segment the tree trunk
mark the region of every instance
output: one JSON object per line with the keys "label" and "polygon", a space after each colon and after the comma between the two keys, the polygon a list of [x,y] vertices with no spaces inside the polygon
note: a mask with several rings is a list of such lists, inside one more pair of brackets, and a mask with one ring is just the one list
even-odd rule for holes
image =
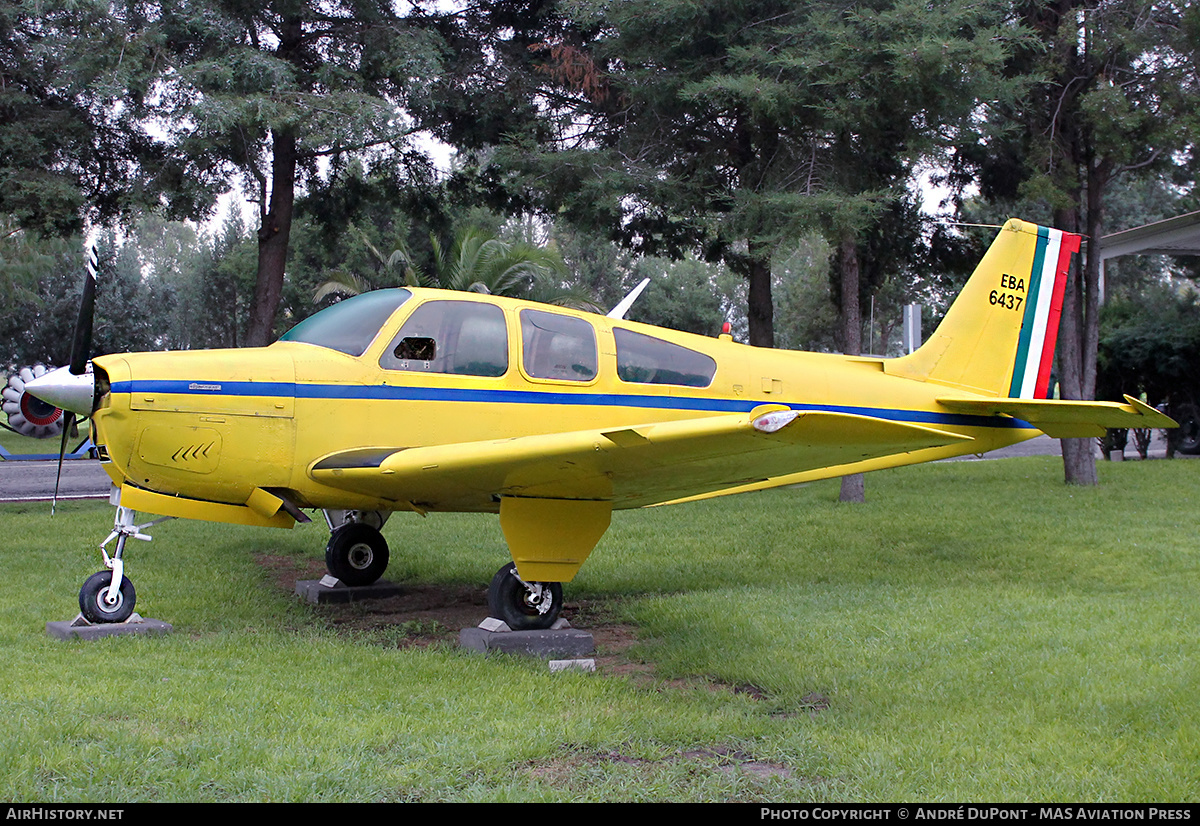
{"label": "tree trunk", "polygon": [[[848,232],[843,235],[840,245],[841,270],[840,274],[843,350],[848,355],[860,355],[862,348],[862,333],[861,310],[859,302],[860,268],[856,238]],[[862,473],[842,477],[839,501],[855,503],[865,503],[865,485]]]}
{"label": "tree trunk", "polygon": [[839,243],[842,336],[843,352],[848,355],[862,355],[862,322],[859,298],[860,284],[860,266],[856,239],[852,233],[846,232]]}
{"label": "tree trunk", "polygon": [[770,253],[751,241],[749,259],[747,263],[749,343],[754,346],[774,348],[772,285],[771,280],[771,264]]}
{"label": "tree trunk", "polygon": [[297,148],[297,139],[294,129],[272,129],[273,149],[272,180],[269,210],[263,215],[258,235],[258,271],[253,303],[250,309],[248,330],[245,340],[246,347],[265,346],[271,342],[276,314],[280,302],[288,252],[290,231],[293,214]]}
{"label": "tree trunk", "polygon": [[[1086,304],[1084,267],[1073,265],[1068,274],[1060,323],[1058,360],[1060,377],[1060,396],[1069,400],[1081,400],[1087,398],[1085,383],[1085,309]],[[1094,439],[1089,438],[1061,439],[1065,481],[1069,484],[1086,485],[1097,485]],[[1078,232],[1078,223],[1075,211],[1068,209],[1056,210],[1054,219],[1058,228],[1071,232]],[[1090,255],[1096,245],[1089,244]]]}
{"label": "tree trunk", "polygon": [[[295,125],[272,127],[272,174],[270,204],[263,215],[258,235],[259,248],[257,277],[253,303],[250,308],[245,346],[267,346],[273,338],[274,323],[281,297],[289,246],[290,229],[292,224],[296,178],[298,140]],[[301,51],[304,36],[303,22],[293,8],[278,28],[279,40],[276,54],[302,70],[307,71]]]}

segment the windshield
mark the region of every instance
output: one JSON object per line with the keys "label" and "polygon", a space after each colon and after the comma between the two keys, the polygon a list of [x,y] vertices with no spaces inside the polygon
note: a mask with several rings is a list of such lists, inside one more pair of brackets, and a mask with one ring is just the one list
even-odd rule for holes
{"label": "windshield", "polygon": [[360,356],[368,347],[382,326],[401,305],[411,297],[411,293],[403,288],[379,290],[360,294],[339,302],[309,317],[295,326],[281,337],[281,341],[303,342],[329,348],[354,356]]}

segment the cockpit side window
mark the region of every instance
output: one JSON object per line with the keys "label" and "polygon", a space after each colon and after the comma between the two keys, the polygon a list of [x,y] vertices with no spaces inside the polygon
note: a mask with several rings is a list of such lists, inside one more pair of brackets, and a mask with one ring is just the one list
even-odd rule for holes
{"label": "cockpit side window", "polygon": [[576,317],[537,310],[522,310],[520,314],[522,335],[523,365],[526,374],[533,378],[583,382],[590,381],[597,375],[598,361],[595,331],[587,321]]}
{"label": "cockpit side window", "polygon": [[503,376],[508,368],[508,340],[506,320],[503,311],[495,305],[467,301],[437,300],[419,306],[406,321],[381,358],[380,367],[392,370],[490,377]]}
{"label": "cockpit side window", "polygon": [[613,333],[616,347],[618,376],[622,381],[634,383],[675,385],[694,387],[707,387],[712,382],[716,369],[716,363],[711,357],[679,345],[650,336],[615,327]]}
{"label": "cockpit side window", "polygon": [[279,340],[306,343],[324,347],[357,357],[363,354],[381,328],[393,314],[413,294],[405,289],[386,289],[364,293],[341,301],[303,320],[282,336]]}

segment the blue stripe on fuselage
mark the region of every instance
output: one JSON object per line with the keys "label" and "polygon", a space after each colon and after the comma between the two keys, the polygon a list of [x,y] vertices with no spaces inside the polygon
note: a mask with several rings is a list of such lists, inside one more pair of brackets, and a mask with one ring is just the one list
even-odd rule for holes
{"label": "blue stripe on fuselage", "polygon": [[[137,380],[112,383],[112,393],[164,393],[213,397],[285,397],[310,399],[465,402],[470,403],[558,405],[662,409],[725,413],[748,412],[768,402],[763,400],[741,400],[624,394],[576,393],[545,391],[430,388],[384,385],[299,384],[280,382],[237,382],[206,380]],[[1001,417],[941,413],[896,409],[780,402],[794,410],[843,413],[911,423],[974,427],[1035,429],[1022,420]]]}

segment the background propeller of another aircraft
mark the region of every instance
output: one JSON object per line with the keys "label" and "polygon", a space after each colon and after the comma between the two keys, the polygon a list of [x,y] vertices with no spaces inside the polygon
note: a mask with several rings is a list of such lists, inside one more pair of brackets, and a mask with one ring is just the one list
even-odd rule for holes
{"label": "background propeller of another aircraft", "polygon": [[39,363],[21,367],[8,376],[7,383],[0,391],[3,398],[2,408],[8,419],[7,429],[24,436],[36,439],[52,438],[59,435],[63,424],[63,410],[25,391],[26,384],[48,373],[53,369]]}

